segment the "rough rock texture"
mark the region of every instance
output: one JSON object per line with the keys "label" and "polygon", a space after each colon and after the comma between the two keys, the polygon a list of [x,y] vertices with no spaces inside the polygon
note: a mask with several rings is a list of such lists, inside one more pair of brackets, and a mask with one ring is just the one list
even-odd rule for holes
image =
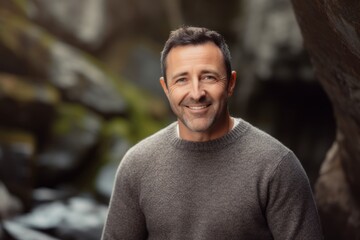
{"label": "rough rock texture", "polygon": [[343,167],[342,167],[338,143],[336,141],[331,149],[330,149],[322,166],[320,172],[320,176],[316,185],[315,192],[316,190],[316,198],[321,211],[323,225],[326,235],[326,239],[359,239],[360,237],[359,231],[360,213],[360,208],[358,203],[354,197],[348,184],[346,178]]}
{"label": "rough rock texture", "polygon": [[[323,218],[325,236],[329,239],[340,239],[333,233],[335,232],[344,239],[360,239],[360,220],[359,216],[360,192],[360,86],[360,20],[359,16],[360,6],[359,1],[321,0],[292,0],[298,21],[302,31],[306,47],[311,57],[318,78],[332,102],[337,125],[337,137],[334,146],[336,146],[336,157],[338,164],[333,164],[332,171],[322,171],[317,186],[319,192],[317,196],[320,212]],[[332,222],[331,226],[336,225],[336,229],[328,226]],[[323,165],[329,165],[329,159]],[[335,198],[338,194],[342,195]]]}

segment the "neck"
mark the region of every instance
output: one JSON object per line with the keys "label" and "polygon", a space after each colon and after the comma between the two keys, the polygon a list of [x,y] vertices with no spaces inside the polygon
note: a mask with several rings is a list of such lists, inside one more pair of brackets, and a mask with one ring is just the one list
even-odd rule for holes
{"label": "neck", "polygon": [[225,118],[221,121],[221,124],[218,124],[219,128],[210,129],[206,131],[199,132],[191,131],[179,121],[178,120],[179,128],[179,134],[181,139],[189,141],[198,142],[203,142],[213,140],[221,137],[228,133],[232,128],[234,124],[234,120],[231,118],[229,114],[226,114]]}

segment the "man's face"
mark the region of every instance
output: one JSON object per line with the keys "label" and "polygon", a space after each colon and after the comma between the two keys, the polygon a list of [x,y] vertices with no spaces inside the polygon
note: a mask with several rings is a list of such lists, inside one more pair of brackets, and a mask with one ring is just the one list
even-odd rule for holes
{"label": "man's face", "polygon": [[235,85],[236,73],[232,72],[230,81],[227,80],[225,66],[223,56],[220,49],[213,43],[210,42],[198,45],[194,45],[178,46],[172,49],[169,53],[166,60],[167,64],[166,74],[167,78],[167,87],[163,78],[159,79],[166,94],[172,109],[179,121],[180,133],[184,139],[191,140],[210,139],[227,132],[229,116],[227,109],[227,102],[233,91]]}

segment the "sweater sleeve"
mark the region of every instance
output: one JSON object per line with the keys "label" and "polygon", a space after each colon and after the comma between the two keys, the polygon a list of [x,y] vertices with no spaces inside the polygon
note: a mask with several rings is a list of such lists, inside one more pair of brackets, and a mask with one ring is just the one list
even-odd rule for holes
{"label": "sweater sleeve", "polygon": [[321,230],[321,226],[311,188],[306,174],[299,161],[293,153],[289,152],[281,161],[274,171],[269,182],[268,191],[268,200],[266,210],[267,219],[269,227],[273,235],[274,239],[279,240],[292,239],[290,240],[299,239],[316,240],[323,239]]}
{"label": "sweater sleeve", "polygon": [[139,205],[137,187],[135,175],[136,170],[129,165],[129,160],[127,156],[125,156],[120,165],[117,172],[114,186],[109,206],[108,213],[102,235],[102,240],[118,240],[122,239],[133,240],[137,240],[146,239],[147,235],[145,219]]}

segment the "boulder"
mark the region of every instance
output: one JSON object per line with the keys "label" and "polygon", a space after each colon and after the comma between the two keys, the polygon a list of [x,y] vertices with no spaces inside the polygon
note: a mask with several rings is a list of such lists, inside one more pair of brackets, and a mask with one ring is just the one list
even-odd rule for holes
{"label": "boulder", "polygon": [[39,78],[50,83],[60,91],[63,100],[81,104],[107,118],[119,116],[127,116],[132,123],[132,129],[134,138],[139,139],[149,135],[163,126],[165,121],[158,120],[166,118],[168,111],[164,102],[153,96],[145,90],[139,90],[136,85],[120,77],[113,74],[97,60],[93,57],[74,47],[64,43],[33,23],[5,9],[0,9],[0,24],[2,27],[0,34],[0,50],[5,48],[7,56],[14,57],[25,65],[27,70],[22,74],[33,76],[41,76]]}
{"label": "boulder", "polygon": [[322,218],[323,227],[325,234],[325,239],[329,240],[346,239],[357,239],[360,231],[360,204],[354,197],[348,184],[344,170],[341,162],[341,158],[339,150],[339,144],[335,142],[332,147],[328,152],[326,158],[321,167],[320,174],[315,187],[316,199],[319,206],[319,211]]}
{"label": "boulder", "polygon": [[51,138],[43,151],[39,152],[36,158],[38,186],[55,186],[58,184],[66,182],[77,180],[79,175],[88,169],[87,166],[91,165],[96,159],[91,158],[91,152],[97,143],[102,125],[102,118],[83,107],[79,105],[63,104],[58,106],[57,111],[57,116],[52,126]]}
{"label": "boulder", "polygon": [[2,116],[0,119],[0,125],[4,127],[16,129],[21,129],[35,133],[40,141],[44,140],[54,116],[56,106],[60,101],[60,94],[54,87],[47,83],[42,82],[35,79],[18,76],[4,73],[0,73],[0,115]]}
{"label": "boulder", "polygon": [[24,205],[24,209],[28,209],[31,205],[31,194],[34,183],[34,157],[36,145],[36,141],[33,135],[30,133],[6,129],[8,130],[0,130],[0,178],[10,192],[21,200]]}
{"label": "boulder", "polygon": [[[120,115],[125,113],[127,107],[125,102],[111,78],[90,55],[84,53],[71,46],[60,41],[49,34],[42,29],[30,22],[8,11],[0,9],[0,23],[2,26],[2,30],[0,34],[0,46],[11,52],[27,65],[29,69],[28,74],[35,74],[41,76],[43,80],[49,82],[60,90],[64,98],[69,101],[78,102],[104,115]],[[26,46],[22,42],[27,42]]]}
{"label": "boulder", "polygon": [[[345,239],[358,239],[360,235],[358,208],[360,201],[360,99],[360,43],[359,38],[360,34],[358,14],[360,10],[360,6],[357,1],[346,1],[332,0],[328,1],[322,0],[292,0],[293,5],[304,39],[305,46],[308,51],[315,69],[316,75],[329,97],[332,103],[337,126],[337,134],[335,139],[337,167],[325,177],[319,179],[319,186],[326,186],[321,191],[321,195],[317,194],[319,209],[322,214],[323,218],[325,236],[346,236]],[[334,197],[332,201],[327,201],[332,197]],[[329,164],[325,160],[324,165]],[[330,226],[338,225],[336,228]]]}
{"label": "boulder", "polygon": [[[17,6],[17,11],[22,12],[24,16],[46,29],[54,35],[70,44],[89,51],[94,52],[107,47],[113,36],[119,36],[133,32],[139,32],[140,27],[145,36],[146,35],[155,37],[164,32],[164,27],[159,26],[157,23],[164,19],[165,15],[163,4],[161,0],[150,2],[143,0],[80,0],[75,2],[70,0],[65,0],[58,2],[51,2],[44,0],[26,0],[21,2],[21,4],[17,1],[13,0],[11,4]],[[165,27],[168,26],[167,21],[163,21]],[[9,8],[9,4],[3,4]],[[13,5],[12,10],[16,9]],[[2,0],[1,3],[7,0]]]}

